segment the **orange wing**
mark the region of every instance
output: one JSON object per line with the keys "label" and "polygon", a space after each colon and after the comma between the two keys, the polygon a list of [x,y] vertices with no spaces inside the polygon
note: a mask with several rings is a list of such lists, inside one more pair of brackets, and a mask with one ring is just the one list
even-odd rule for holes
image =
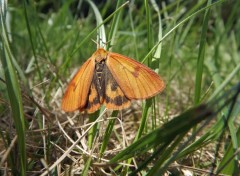
{"label": "orange wing", "polygon": [[157,73],[156,73],[146,66],[132,59],[122,55],[115,53],[108,52],[108,57],[106,61],[106,64],[113,76],[116,81],[128,99],[144,99],[149,98],[164,90],[164,86],[165,88],[164,82]]}
{"label": "orange wing", "polygon": [[78,109],[82,109],[86,104],[90,87],[92,80],[95,67],[95,61],[93,56],[92,56],[84,63],[70,82],[69,84],[62,100],[62,104],[61,106],[62,110],[66,111],[67,112],[74,111]]}

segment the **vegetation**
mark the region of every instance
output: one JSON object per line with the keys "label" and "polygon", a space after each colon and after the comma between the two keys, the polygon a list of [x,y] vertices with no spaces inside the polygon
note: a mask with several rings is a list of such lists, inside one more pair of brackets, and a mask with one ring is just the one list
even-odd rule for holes
{"label": "vegetation", "polygon": [[[235,175],[239,174],[240,118],[240,29],[240,1],[212,0],[186,1],[181,0],[169,1],[157,1],[153,0],[135,1],[112,0],[100,1],[82,0],[48,1],[43,0],[18,2],[14,0],[10,2],[1,1],[1,19],[0,44],[1,48],[0,73],[0,175],[136,175],[185,175],[189,174],[200,175]],[[80,66],[97,49],[98,45],[112,51],[128,56],[146,64],[161,75],[166,84],[165,90],[154,98],[143,101],[133,101],[130,108],[119,112],[107,110],[103,106],[100,111],[90,115],[78,112],[66,113],[61,110],[61,99],[69,81]]]}

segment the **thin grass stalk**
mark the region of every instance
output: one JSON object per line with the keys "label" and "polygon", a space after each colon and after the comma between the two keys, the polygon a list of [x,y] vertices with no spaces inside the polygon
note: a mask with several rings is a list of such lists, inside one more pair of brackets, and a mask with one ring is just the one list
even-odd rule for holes
{"label": "thin grass stalk", "polygon": [[[114,118],[115,119],[110,119],[107,126],[103,139],[103,142],[100,149],[100,156],[101,158],[103,154],[107,147],[107,145],[111,136],[112,132],[115,122],[116,119]],[[119,111],[114,111],[112,114],[113,117],[117,116],[118,112]]]}
{"label": "thin grass stalk", "polygon": [[[197,66],[195,81],[195,85],[194,100],[194,104],[197,105],[200,103],[201,94],[202,80],[203,70],[205,54],[205,46],[207,34],[209,18],[210,16],[210,8],[208,9],[206,9],[204,16],[202,28],[202,31],[200,39],[200,46],[198,55]],[[207,4],[205,5],[207,6],[211,5],[212,1],[210,0],[208,0]]]}
{"label": "thin grass stalk", "polygon": [[[172,141],[168,141],[170,142],[167,143],[162,147],[155,150],[155,151],[149,159],[149,162],[152,161],[157,158],[156,162],[155,160],[155,165],[152,167],[148,173],[149,176],[153,176],[157,174],[155,173],[162,168],[163,168],[163,163],[167,162],[172,156],[173,158],[173,153],[176,147],[179,146],[180,142],[182,141],[184,136],[185,136],[185,132],[184,134],[182,134]],[[170,144],[172,142],[171,146]]]}
{"label": "thin grass stalk", "polygon": [[[142,115],[139,129],[135,138],[134,141],[136,141],[141,137],[145,127],[147,119],[149,108],[150,108],[152,104],[152,100],[151,99],[147,99],[143,107],[143,111]],[[148,51],[151,48],[150,45],[152,42],[152,38],[151,40],[152,33],[150,23],[150,12],[149,7],[148,0],[146,0],[144,1],[145,5],[146,17],[147,25],[146,23],[147,27],[148,43]],[[149,64],[149,61],[148,62]]]}
{"label": "thin grass stalk", "polygon": [[[162,48],[162,43],[160,43],[157,48],[155,53],[154,54],[153,59],[152,57],[151,68],[153,69],[157,72],[159,72],[160,66],[160,60]],[[154,10],[155,10],[157,14],[159,27],[158,28],[158,40],[159,42],[162,38],[163,33],[162,28],[162,22],[161,17],[160,10],[155,0],[152,0],[150,1],[152,5]],[[157,115],[156,110],[156,103],[155,99],[153,99],[153,103],[152,114],[153,114],[152,119],[152,129],[155,129],[157,125],[156,124]]]}
{"label": "thin grass stalk", "polygon": [[[115,43],[114,44],[116,33],[117,31],[120,23],[120,19],[122,12],[122,10],[121,10],[116,13],[114,13],[113,20],[112,20],[110,29],[108,37],[108,41],[110,41],[110,45],[109,43],[106,48],[107,48],[108,51],[110,47],[111,48]],[[123,0],[119,0],[117,1],[116,10],[121,7],[119,6],[121,5]]]}
{"label": "thin grass stalk", "polygon": [[134,45],[134,49],[133,47],[132,52],[135,52],[135,57],[138,58],[139,58],[138,45],[136,33],[134,21],[133,15],[134,15],[133,13],[134,1],[131,1],[130,5],[129,6],[129,12],[128,10],[129,16],[130,24],[133,36]]}
{"label": "thin grass stalk", "polygon": [[160,41],[159,41],[155,44],[144,58],[142,61],[143,62],[145,62],[150,55],[152,55],[152,54],[157,48],[160,43],[167,37],[175,30],[180,26],[191,19],[193,17],[199,14],[200,13],[201,13],[207,9],[208,9],[219,4],[224,2],[226,0],[220,0],[207,6],[201,9],[190,15],[180,22],[175,25],[177,26],[175,26],[164,35]]}
{"label": "thin grass stalk", "polygon": [[105,46],[107,41],[106,40],[106,34],[104,25],[102,16],[99,11],[99,10],[95,4],[90,0],[87,0],[87,1],[93,10],[93,12],[94,12],[97,24],[96,25],[100,27],[98,28],[97,29],[97,41],[98,47],[105,48],[106,48]]}
{"label": "thin grass stalk", "polygon": [[25,120],[23,111],[22,98],[20,87],[14,66],[13,67],[12,54],[10,48],[6,30],[4,13],[1,8],[0,12],[1,24],[1,31],[0,35],[2,43],[1,50],[2,55],[1,58],[4,70],[5,77],[8,96],[9,98],[12,115],[17,133],[17,137],[18,145],[19,152],[17,158],[19,158],[20,162],[20,168],[17,168],[17,165],[12,165],[12,169],[17,171],[17,173],[13,173],[13,175],[18,174],[23,176],[26,175],[26,160],[25,127]]}
{"label": "thin grass stalk", "polygon": [[89,175],[89,171],[88,173],[92,160],[92,159],[93,158],[89,157],[86,162],[85,162],[83,171],[81,175],[84,176],[88,176]]}
{"label": "thin grass stalk", "polygon": [[[234,4],[233,9],[231,9],[231,13],[229,15],[228,19],[231,19],[227,21],[226,25],[224,25],[225,27],[220,34],[217,35],[219,35],[218,40],[215,45],[215,49],[213,58],[214,58],[215,65],[218,67],[220,66],[220,63],[218,62],[219,54],[221,53],[220,50],[220,45],[226,40],[228,36],[228,32],[232,30],[231,29],[233,25],[233,23],[239,19],[237,14],[238,14],[239,9],[240,5],[240,1],[238,1],[234,2]],[[217,84],[216,86],[218,86]]]}
{"label": "thin grass stalk", "polygon": [[[172,80],[171,81],[172,71],[172,61],[174,56],[173,52],[174,54],[174,48],[175,50],[174,46],[176,41],[176,31],[171,32],[174,34],[172,34],[173,36],[171,42],[169,45],[170,47],[169,46],[169,51],[167,57],[169,58],[168,60],[168,64],[167,77],[168,83],[166,87],[166,92],[167,96],[166,99],[167,99],[166,103],[166,107],[165,114],[169,114],[170,108],[171,108],[170,105],[171,91],[170,93],[171,89],[171,86],[170,88],[171,84]],[[176,16],[179,11],[179,1],[177,1],[178,3],[176,4],[175,15]],[[177,20],[175,17],[173,21],[173,26],[176,26],[176,22]]]}
{"label": "thin grass stalk", "polygon": [[[238,163],[239,159],[239,155],[240,151],[239,147],[234,146],[232,146],[236,144],[232,143],[231,143],[226,150],[225,154],[220,163],[218,166],[216,173],[220,173],[228,175],[237,175],[237,173],[239,170],[239,165]],[[237,131],[236,129],[236,134],[238,143],[237,146],[239,146],[240,136],[240,127],[238,127]]]}
{"label": "thin grass stalk", "polygon": [[[28,18],[27,5],[27,4],[26,0],[24,0],[23,5],[24,3],[24,15],[26,23],[26,25],[27,29],[30,42],[31,45],[34,58],[36,64],[37,72],[39,76],[40,80],[43,80],[43,78],[39,65],[37,56],[35,48],[33,41],[33,37],[30,25],[30,22]],[[44,90],[44,87],[43,88]]]}
{"label": "thin grass stalk", "polygon": [[[232,138],[232,144],[233,144],[235,148],[236,151],[238,146],[237,142],[237,138],[234,131],[234,134],[232,134],[234,128],[231,128],[232,127],[228,125],[233,123],[232,122],[231,120],[232,115],[236,115],[234,113],[234,107],[236,107],[239,99],[240,91],[240,86],[238,86],[238,88],[236,92],[233,96],[231,100],[230,106],[228,109],[228,113],[227,111],[226,116],[223,116],[223,120],[224,124],[223,130],[220,133],[219,141],[216,146],[216,149],[214,157],[214,161],[212,164],[211,172],[212,174],[215,170],[217,166],[217,158],[219,158],[219,151],[224,138],[224,135],[226,132],[227,127],[232,129],[230,129],[231,138],[232,136],[233,140]],[[239,172],[239,168],[238,164],[237,165],[233,165],[234,167],[233,171],[232,171],[231,175],[237,175]],[[238,163],[238,160],[237,161],[236,159],[234,164]],[[218,174],[219,173],[215,174],[218,175]],[[238,171],[235,170],[237,169]]]}

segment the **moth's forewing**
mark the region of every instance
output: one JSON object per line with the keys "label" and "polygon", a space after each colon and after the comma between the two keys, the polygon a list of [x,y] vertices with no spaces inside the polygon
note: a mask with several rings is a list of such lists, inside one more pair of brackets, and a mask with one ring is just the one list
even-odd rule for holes
{"label": "moth's forewing", "polygon": [[93,74],[95,67],[95,62],[93,57],[91,57],[84,63],[72,79],[69,84],[63,97],[61,107],[63,111],[69,112],[74,111],[80,109],[85,106],[87,100],[90,87],[93,76]]}
{"label": "moth's forewing", "polygon": [[109,51],[108,57],[106,63],[109,69],[117,83],[120,87],[127,98],[132,99],[144,99],[149,98],[163,91],[164,87],[165,87],[164,82],[157,73],[156,73],[152,70],[146,66],[132,59],[116,53],[110,53]]}

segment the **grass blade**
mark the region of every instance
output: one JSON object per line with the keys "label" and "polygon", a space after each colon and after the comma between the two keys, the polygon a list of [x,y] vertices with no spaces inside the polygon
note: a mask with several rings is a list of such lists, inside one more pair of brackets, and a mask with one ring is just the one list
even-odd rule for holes
{"label": "grass blade", "polygon": [[25,120],[23,112],[22,98],[19,84],[15,68],[13,67],[12,54],[10,49],[5,26],[5,19],[3,13],[0,14],[1,22],[1,33],[0,35],[2,43],[1,50],[1,60],[3,65],[8,96],[10,103],[12,115],[17,132],[18,139],[17,137],[18,144],[19,154],[17,157],[19,157],[20,163],[20,167],[19,169],[17,165],[12,166],[13,171],[16,170],[19,172],[14,174],[25,175],[26,175],[26,159],[25,128]]}
{"label": "grass blade", "polygon": [[[209,18],[210,14],[210,8],[208,8],[205,13],[203,21],[201,37],[200,38],[200,46],[198,55],[197,66],[196,74],[195,85],[194,101],[195,105],[198,105],[200,103],[202,83],[202,78],[204,62],[205,48],[206,38],[208,27]],[[211,0],[208,0],[207,6],[211,5]]]}
{"label": "grass blade", "polygon": [[[157,129],[143,137],[125,149],[113,158],[112,158],[110,162],[112,163],[120,160],[121,161],[129,158],[144,152],[156,146],[163,145],[170,142],[177,136],[185,133],[198,123],[202,121],[210,115],[211,115],[211,110],[206,107],[205,105],[201,105],[201,106],[189,110],[182,114],[165,124],[160,128]],[[162,140],[157,140],[160,139]]]}

